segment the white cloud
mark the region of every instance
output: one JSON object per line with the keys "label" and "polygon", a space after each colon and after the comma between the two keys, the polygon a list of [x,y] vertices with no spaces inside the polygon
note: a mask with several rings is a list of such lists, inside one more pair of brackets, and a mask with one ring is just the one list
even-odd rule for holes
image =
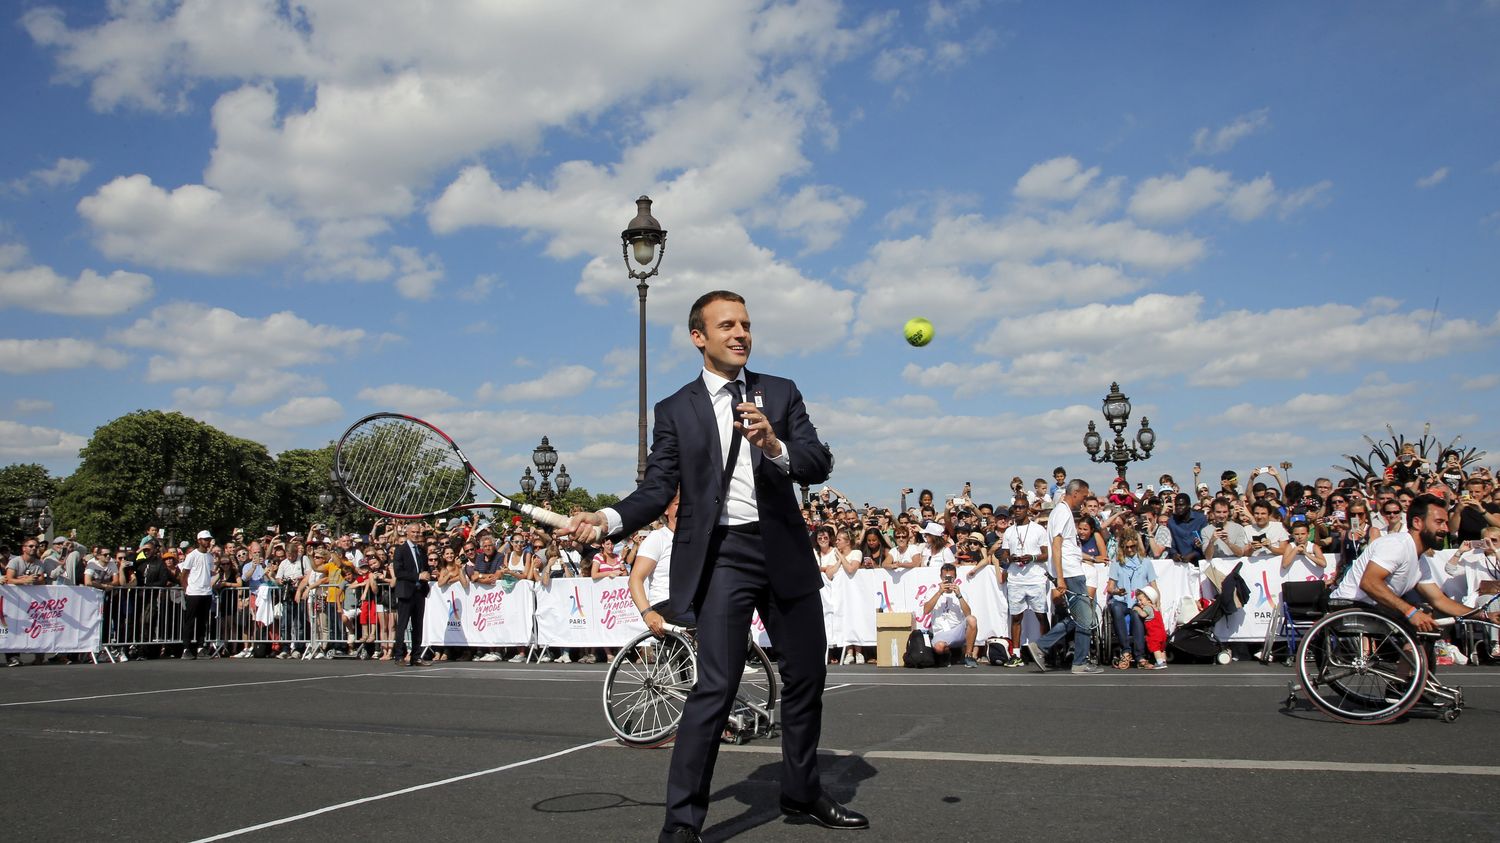
{"label": "white cloud", "polygon": [[1100,173],[1100,168],[1096,166],[1085,170],[1077,160],[1070,156],[1063,156],[1033,165],[1018,181],[1013,192],[1018,198],[1051,201],[1069,201],[1077,199]]}
{"label": "white cloud", "polygon": [[54,164],[47,168],[33,170],[25,176],[11,181],[9,186],[12,191],[19,193],[27,193],[34,187],[38,186],[50,188],[67,187],[76,184],[91,168],[91,163],[83,159],[64,157],[57,159]]}
{"label": "white cloud", "polygon": [[477,390],[476,397],[481,401],[497,400],[517,403],[538,402],[570,397],[581,394],[592,386],[597,374],[592,368],[580,365],[567,365],[554,368],[536,379],[500,386],[486,382]]}
{"label": "white cloud", "polygon": [[415,413],[420,414],[450,408],[460,403],[458,399],[441,389],[404,384],[393,383],[374,387],[367,387],[359,391],[356,398],[386,410]]}
{"label": "white cloud", "polygon": [[343,414],[343,409],[335,399],[325,396],[305,396],[291,399],[282,405],[261,415],[258,420],[264,424],[277,428],[291,428],[312,426],[338,420]]}
{"label": "white cloud", "polygon": [[1225,153],[1244,138],[1268,128],[1270,124],[1268,108],[1262,108],[1236,117],[1227,124],[1214,129],[1204,127],[1197,130],[1193,137],[1193,154],[1206,155]]}
{"label": "white cloud", "polygon": [[29,426],[7,420],[0,420],[0,461],[11,462],[23,462],[77,459],[79,450],[88,443],[86,437],[60,430],[36,426]]}
{"label": "white cloud", "polygon": [[[1124,304],[1093,304],[998,320],[990,334],[975,347],[982,356],[1000,358],[962,366],[948,363],[927,367],[911,364],[902,373],[909,383],[973,393],[999,389],[1038,394],[1062,393],[1108,377],[1099,373],[1119,370],[1120,360],[1129,360],[1133,378],[1184,379],[1193,386],[1231,386],[1262,379],[1295,380],[1319,371],[1341,372],[1379,362],[1408,361],[1411,348],[1423,348],[1432,360],[1500,334],[1500,313],[1483,315],[1488,321],[1440,318],[1428,337],[1429,312],[1394,311],[1382,300],[1363,305],[1313,304],[1262,311],[1236,310],[1215,314],[1203,313],[1203,296],[1151,293]],[[1224,337],[1276,336],[1277,342],[1224,344]],[[1045,344],[1016,353],[1019,338],[1046,337]],[[1144,339],[1149,338],[1151,355],[1140,353]]]}
{"label": "white cloud", "polygon": [[1163,176],[1146,179],[1138,186],[1129,203],[1129,211],[1133,217],[1155,224],[1179,222],[1223,201],[1232,184],[1232,179],[1229,173],[1205,167],[1194,167],[1181,177]]}
{"label": "white cloud", "polygon": [[99,249],[110,258],[131,260],[151,266],[207,273],[225,273],[248,266],[282,259],[292,253],[300,245],[300,236],[291,221],[268,206],[236,200],[203,185],[183,185],[170,193],[154,185],[147,175],[134,175],[113,180],[79,202],[78,210],[93,227]]}
{"label": "white cloud", "polygon": [[434,254],[423,254],[412,248],[396,246],[389,250],[398,263],[398,275],[395,286],[397,290],[402,296],[410,299],[425,300],[431,297],[444,274],[441,260]]}
{"label": "white cloud", "polygon": [[829,185],[806,185],[792,196],[773,198],[750,212],[747,217],[752,225],[771,227],[782,233],[801,239],[806,244],[805,253],[823,252],[836,244],[849,224],[864,208],[863,201]]}
{"label": "white cloud", "polygon": [[83,270],[75,281],[66,279],[49,267],[37,266],[10,268],[24,256],[24,249],[14,247],[0,255],[0,309],[15,307],[41,312],[81,316],[111,316],[130,310],[148,300],[153,292],[153,281],[146,275],[118,270],[105,277],[92,270]]}
{"label": "white cloud", "polygon": [[28,398],[17,398],[12,403],[14,410],[17,414],[30,414],[51,412],[54,408],[54,402],[48,399]]}
{"label": "white cloud", "polygon": [[[352,352],[366,337],[366,331],[312,323],[287,310],[259,318],[245,317],[227,309],[180,302],[161,307],[115,336],[119,343],[159,351],[149,360],[147,379],[154,382],[191,379],[237,381],[255,373],[327,361],[337,355]],[[200,343],[182,341],[183,332],[213,339]]]}
{"label": "white cloud", "polygon": [[126,361],[126,356],[119,351],[102,346],[94,342],[70,338],[50,339],[0,339],[0,370],[12,374],[27,374],[95,366],[110,369],[120,368]]}
{"label": "white cloud", "polygon": [[1353,390],[1343,393],[1300,393],[1281,402],[1246,402],[1233,405],[1203,423],[1217,430],[1224,427],[1256,431],[1279,430],[1361,430],[1369,428],[1372,420],[1379,420],[1399,426],[1408,421],[1413,407],[1411,399],[1418,388],[1417,384],[1391,382],[1380,376],[1374,376]]}
{"label": "white cloud", "polygon": [[1279,201],[1279,214],[1284,218],[1306,207],[1321,207],[1329,201],[1328,195],[1332,187],[1332,182],[1328,180],[1324,180],[1286,195]]}
{"label": "white cloud", "polygon": [[1277,197],[1274,183],[1270,175],[1266,174],[1252,181],[1237,184],[1224,199],[1225,210],[1236,220],[1247,221],[1258,218],[1274,205]]}
{"label": "white cloud", "polygon": [[1230,172],[1199,166],[1180,176],[1166,175],[1146,179],[1139,184],[1131,198],[1128,210],[1132,216],[1152,224],[1178,223],[1211,208],[1220,207],[1235,220],[1248,221],[1258,218],[1274,207],[1283,218],[1303,208],[1324,204],[1332,184],[1328,179],[1287,194],[1278,191],[1271,176],[1266,174],[1247,182],[1235,182]]}
{"label": "white cloud", "polygon": [[1415,186],[1420,189],[1426,189],[1431,188],[1445,181],[1451,172],[1447,166],[1442,166],[1431,173],[1416,180]]}

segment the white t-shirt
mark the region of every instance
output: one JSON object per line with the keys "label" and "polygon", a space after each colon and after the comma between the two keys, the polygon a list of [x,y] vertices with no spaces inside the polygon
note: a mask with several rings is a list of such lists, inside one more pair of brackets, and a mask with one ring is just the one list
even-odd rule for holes
{"label": "white t-shirt", "polygon": [[925,555],[926,550],[924,547],[914,544],[909,544],[904,551],[897,547],[890,548],[889,557],[893,564],[902,565],[909,565],[913,560]]}
{"label": "white t-shirt", "polygon": [[940,568],[944,563],[958,564],[951,545],[945,546],[942,550],[935,552],[931,552],[930,544],[926,550],[927,557],[925,565],[929,567],[935,567]]}
{"label": "white t-shirt", "polygon": [[188,553],[179,565],[179,571],[187,572],[185,596],[206,596],[212,594],[212,578],[216,560],[212,554],[195,549]]}
{"label": "white t-shirt", "polygon": [[933,633],[947,632],[965,625],[965,617],[958,597],[951,594],[940,594],[934,606],[930,616],[930,628]]}
{"label": "white t-shirt", "polygon": [[1085,576],[1081,547],[1078,538],[1076,523],[1071,509],[1066,502],[1060,502],[1052,511],[1048,518],[1047,531],[1049,541],[1061,536],[1061,567],[1064,578]]}
{"label": "white t-shirt", "polygon": [[841,558],[838,552],[834,549],[830,548],[826,553],[819,553],[816,549],[814,550],[816,566],[822,570],[841,563]]}
{"label": "white t-shirt", "polygon": [[[1289,535],[1283,525],[1275,520],[1270,520],[1264,529],[1256,527],[1253,523],[1245,528],[1247,534],[1252,540],[1254,536],[1264,534],[1268,544],[1275,546],[1289,541]],[[1267,548],[1257,548],[1248,555],[1256,557],[1273,555],[1273,551]]]}
{"label": "white t-shirt", "polygon": [[637,550],[636,559],[655,559],[655,566],[646,583],[647,597],[650,604],[655,605],[669,598],[670,594],[669,582],[673,533],[670,529],[663,527],[651,532],[642,542]]}
{"label": "white t-shirt", "polygon": [[[1029,522],[1023,525],[1012,525],[1006,528],[1001,539],[1002,549],[1009,552],[1013,558],[1018,555],[1039,556],[1043,548],[1048,546],[1047,529],[1035,522]],[[1046,572],[1045,563],[1037,559],[1023,564],[1012,563],[1007,568],[1007,581],[1019,585],[1038,585],[1046,583]]]}
{"label": "white t-shirt", "polygon": [[1398,595],[1406,595],[1422,582],[1437,583],[1436,578],[1428,567],[1427,561],[1431,557],[1418,558],[1414,541],[1408,532],[1387,534],[1375,540],[1358,556],[1331,595],[1333,599],[1357,601],[1372,605],[1376,602],[1364,592],[1360,584],[1369,563],[1390,573],[1386,581],[1389,588]]}
{"label": "white t-shirt", "polygon": [[88,561],[86,567],[86,574],[95,585],[113,585],[115,577],[119,570],[117,563],[111,558],[100,559],[94,558]]}

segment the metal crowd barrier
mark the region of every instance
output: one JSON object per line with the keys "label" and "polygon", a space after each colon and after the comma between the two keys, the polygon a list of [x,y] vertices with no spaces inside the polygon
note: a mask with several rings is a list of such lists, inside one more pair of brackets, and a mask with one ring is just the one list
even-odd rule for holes
{"label": "metal crowd barrier", "polygon": [[[268,584],[257,587],[216,588],[211,598],[207,645],[215,655],[261,654],[310,657],[326,654],[352,654],[360,649],[375,650],[394,643],[395,614],[389,587],[378,588],[374,601],[356,602],[347,599],[346,586],[325,584],[306,589],[301,600],[297,598],[297,589]],[[112,657],[131,654],[150,655],[181,650],[184,628],[184,591],[177,587],[131,587],[116,589],[106,598],[102,634],[104,651]]]}

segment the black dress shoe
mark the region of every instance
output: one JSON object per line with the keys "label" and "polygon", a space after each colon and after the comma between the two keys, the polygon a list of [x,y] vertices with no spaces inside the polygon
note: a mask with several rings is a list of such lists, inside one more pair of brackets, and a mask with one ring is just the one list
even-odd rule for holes
{"label": "black dress shoe", "polygon": [[867,829],[870,823],[866,817],[841,805],[825,794],[821,794],[810,803],[797,802],[783,797],[780,804],[782,814],[793,817],[806,817],[825,827],[833,829]]}
{"label": "black dress shoe", "polygon": [[686,826],[677,826],[669,830],[663,830],[658,837],[659,843],[701,843],[701,836],[697,830]]}
{"label": "black dress shoe", "polygon": [[433,661],[426,659],[416,660],[415,665],[420,666],[428,666],[432,665]]}

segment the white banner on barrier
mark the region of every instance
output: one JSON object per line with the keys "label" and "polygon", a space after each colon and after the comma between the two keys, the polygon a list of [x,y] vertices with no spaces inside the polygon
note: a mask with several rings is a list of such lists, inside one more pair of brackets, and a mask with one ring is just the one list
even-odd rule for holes
{"label": "white banner on barrier", "polygon": [[537,589],[536,622],[539,642],[548,646],[571,647],[613,647],[622,646],[647,629],[629,594],[626,577],[616,577],[596,581],[585,578],[554,578],[548,587]]}
{"label": "white banner on barrier", "polygon": [[1262,556],[1244,559],[1227,559],[1215,560],[1214,565],[1227,573],[1238,563],[1243,562],[1239,574],[1249,588],[1250,595],[1242,610],[1222,619],[1215,624],[1215,636],[1221,641],[1263,641],[1280,605],[1281,585],[1285,582],[1321,580],[1336,569],[1336,562],[1330,560],[1326,569],[1315,566],[1304,557],[1298,556],[1289,567],[1283,570],[1280,556]]}
{"label": "white banner on barrier", "polygon": [[433,646],[522,646],[531,643],[534,611],[534,586],[530,581],[510,582],[489,585],[471,584],[467,589],[457,583],[431,589],[428,595],[424,618],[423,641]]}
{"label": "white banner on barrier", "polygon": [[0,586],[0,653],[68,653],[93,652],[99,648],[103,593],[97,589],[66,586]]}

